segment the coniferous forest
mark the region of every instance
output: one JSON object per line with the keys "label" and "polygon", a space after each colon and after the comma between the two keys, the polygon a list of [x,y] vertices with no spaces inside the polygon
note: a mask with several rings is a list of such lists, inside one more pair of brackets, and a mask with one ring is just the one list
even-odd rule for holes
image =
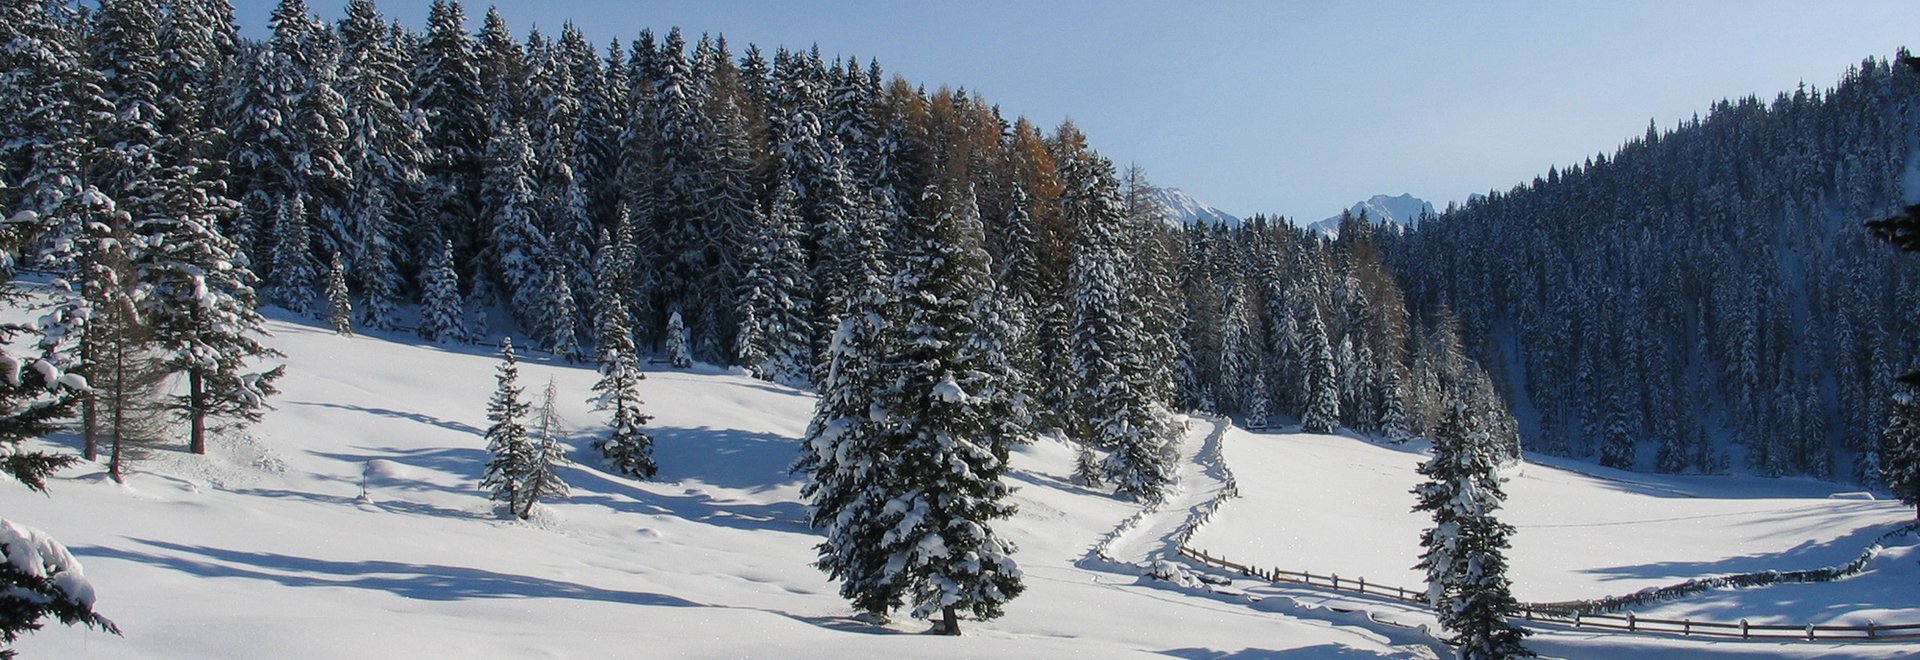
{"label": "coniferous forest", "polygon": [[[607,472],[644,481],[673,468],[657,455],[640,389],[646,372],[712,366],[818,395],[791,462],[820,568],[854,609],[881,620],[903,608],[958,635],[960,615],[992,620],[1028,587],[1000,523],[1016,516],[1010,456],[1045,437],[1072,446],[1074,487],[1156,509],[1174,492],[1194,412],[1262,431],[1270,425],[1430,452],[1416,510],[1434,515],[1419,564],[1451,641],[1500,657],[1525,654],[1503,554],[1515,529],[1492,517],[1506,497],[1497,472],[1533,450],[1641,472],[1818,476],[1916,499],[1919,418],[1893,377],[1912,368],[1920,333],[1908,303],[1920,294],[1920,270],[1862,225],[1906,207],[1920,103],[1920,72],[1869,58],[1832,88],[1719,102],[1703,116],[1425,219],[1411,230],[1346,215],[1332,236],[1268,215],[1233,224],[1180,224],[1142,167],[1112,163],[1071,121],[1042,128],[969,89],[923,88],[868,59],[666,30],[595,44],[569,23],[555,33],[511,27],[497,10],[473,18],[458,0],[435,0],[422,30],[391,21],[371,0],[352,0],[332,24],[300,0],[279,1],[266,39],[242,38],[228,0],[0,0],[0,259],[8,307],[32,306],[37,322],[0,324],[0,467],[33,490],[77,458],[27,449],[27,441],[72,429],[83,455],[120,484],[142,448],[178,445],[194,455],[267,414],[290,372],[327,367],[293,362],[266,341],[269,315],[286,313],[332,330],[504,350],[487,413],[485,472],[471,475],[506,518],[536,519],[536,503],[568,494],[560,403],[586,397],[609,418],[589,444]],[[115,630],[90,604],[35,581],[48,600],[6,614],[5,642],[45,615]],[[594,394],[523,391],[518,364],[524,359],[598,367]]]}

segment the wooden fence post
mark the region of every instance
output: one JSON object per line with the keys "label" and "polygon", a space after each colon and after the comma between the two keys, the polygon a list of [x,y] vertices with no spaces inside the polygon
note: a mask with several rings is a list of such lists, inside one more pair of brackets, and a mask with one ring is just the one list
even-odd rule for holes
{"label": "wooden fence post", "polygon": [[1637,622],[1634,613],[1631,612],[1627,613],[1628,632],[1636,632]]}
{"label": "wooden fence post", "polygon": [[1815,629],[1812,623],[1806,625],[1805,633],[1808,641],[1815,641]]}
{"label": "wooden fence post", "polygon": [[1690,618],[1683,621],[1683,636],[1690,636],[1691,621]]}
{"label": "wooden fence post", "polygon": [[1396,596],[1401,600],[1407,600],[1405,593],[1404,588],[1400,587],[1395,587],[1396,591]]}
{"label": "wooden fence post", "polygon": [[1873,639],[1876,637],[1874,621],[1870,619],[1865,627],[1868,639]]}
{"label": "wooden fence post", "polygon": [[1340,578],[1336,573],[1331,575],[1332,588],[1336,591],[1340,589]]}
{"label": "wooden fence post", "polygon": [[1366,582],[1364,577],[1360,577],[1358,580],[1358,590],[1363,596],[1366,592]]}
{"label": "wooden fence post", "polygon": [[1573,612],[1573,626],[1578,629],[1582,624],[1582,613],[1577,610]]}
{"label": "wooden fence post", "polygon": [[1744,618],[1739,621],[1741,632],[1741,637],[1746,640],[1750,635],[1749,628],[1749,622]]}

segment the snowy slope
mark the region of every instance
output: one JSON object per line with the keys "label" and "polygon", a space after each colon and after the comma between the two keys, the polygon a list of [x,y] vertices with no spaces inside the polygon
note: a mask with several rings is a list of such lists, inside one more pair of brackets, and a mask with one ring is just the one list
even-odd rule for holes
{"label": "snowy slope", "polygon": [[[282,317],[270,325],[291,367],[275,409],[247,440],[222,442],[212,461],[154,448],[125,488],[106,481],[97,466],[69,470],[53,483],[51,498],[1,490],[7,517],[49,532],[76,552],[99,591],[99,609],[125,628],[125,638],[55,626],[20,641],[25,658],[654,657],[1131,657],[1169,653],[1195,658],[1308,649],[1373,657],[1414,656],[1363,627],[1254,614],[1234,602],[1184,596],[1119,567],[1084,565],[1089,548],[1138,508],[1067,484],[1074,451],[1055,440],[1024,447],[1016,456],[1019,514],[1000,525],[1017,544],[1028,591],[996,622],[968,622],[962,639],[923,635],[928,625],[908,620],[884,628],[858,622],[823,574],[809,566],[817,538],[806,527],[796,479],[785,472],[811,410],[811,396],[725,372],[652,372],[642,386],[663,472],[655,483],[635,483],[580,465],[564,471],[574,496],[549,507],[531,524],[495,520],[476,484],[485,458],[480,433],[496,360],[482,351],[409,345],[368,336],[345,338]],[[556,378],[576,458],[589,465],[588,432],[597,419],[583,402],[595,375],[587,368],[529,361],[522,366],[522,383],[532,392]]]}
{"label": "snowy slope", "polygon": [[[1425,217],[1436,215],[1433,204],[1409,194],[1402,194],[1397,196],[1375,195],[1350,207],[1347,213],[1357,217],[1363,214],[1376,225],[1389,224],[1405,228],[1417,227],[1420,220]],[[1330,237],[1337,237],[1341,215],[1336,214],[1318,222],[1312,223],[1308,228]]]}
{"label": "snowy slope", "polygon": [[[1499,518],[1517,528],[1508,557],[1515,596],[1523,601],[1544,602],[1618,595],[1698,577],[1757,571],[1807,569],[1847,564],[1880,534],[1913,518],[1912,509],[1893,502],[1832,499],[1833,484],[1808,480],[1644,475],[1567,462],[1561,467],[1531,462],[1506,470],[1508,501]],[[1423,442],[1394,448],[1338,436],[1253,434],[1234,428],[1226,438],[1226,457],[1239,475],[1241,498],[1230,500],[1190,545],[1238,562],[1420,589],[1418,534],[1431,520],[1411,510]],[[1908,536],[1892,544],[1859,575],[1836,583],[1719,590],[1635,611],[1643,617],[1753,623],[1864,625],[1869,618],[1883,624],[1920,622],[1920,597],[1911,586],[1920,579],[1920,541]],[[1540,643],[1574,657],[1631,657],[1645,648],[1688,649],[1687,655],[1727,652],[1764,657],[1805,654],[1827,657],[1908,657],[1920,651],[1918,644],[1829,646],[1736,644],[1677,646],[1657,639],[1555,634]],[[1392,617],[1415,623],[1431,620],[1425,613],[1402,613]],[[1313,601],[1354,605],[1348,597],[1327,597]]]}
{"label": "snowy slope", "polygon": [[[113,485],[96,466],[70,470],[54,481],[51,498],[0,489],[7,517],[45,530],[72,548],[99,589],[99,608],[126,629],[125,638],[55,626],[20,641],[26,658],[651,657],[1433,657],[1426,613],[1324,593],[1280,590],[1242,580],[1211,591],[1143,578],[1138,564],[1172,557],[1171,547],[1224,487],[1219,451],[1237,474],[1240,493],[1194,538],[1193,547],[1260,563],[1415,585],[1413,541],[1425,521],[1407,512],[1418,454],[1341,437],[1253,434],[1197,417],[1181,446],[1180,481],[1167,505],[1150,512],[1070,483],[1073,446],[1050,438],[1016,451],[1017,513],[999,527],[1015,542],[1028,589],[998,621],[966,623],[962,639],[925,635],[927,623],[902,620],[886,627],[860,622],[810,562],[818,539],[806,528],[796,478],[785,472],[812,407],[810,395],[717,370],[653,371],[642,385],[663,471],[658,481],[637,483],[593,470],[587,443],[597,418],[583,403],[594,377],[590,369],[532,359],[522,364],[522,382],[532,392],[554,377],[579,464],[564,471],[575,492],[526,524],[495,519],[476,484],[484,459],[480,434],[496,361],[486,350],[421,346],[370,336],[346,338],[280,316],[270,325],[292,368],[273,412],[249,437],[221,442],[210,460],[159,447],[146,452],[128,486]],[[1528,600],[1612,594],[1701,574],[1841,563],[1879,529],[1912,514],[1895,504],[1821,499],[1827,486],[1813,482],[1648,477],[1527,465],[1511,482],[1515,588]],[[1715,593],[1657,610],[1660,615],[1795,621],[1820,613],[1834,620],[1920,621],[1912,547],[1885,552],[1868,573],[1843,584]],[[1538,644],[1568,658],[1712,652],[1789,657],[1836,653],[1835,647],[1770,643],[1711,647],[1692,641],[1551,633]],[[1896,657],[1917,650],[1913,645],[1854,645],[1841,657]]]}
{"label": "snowy slope", "polygon": [[1238,217],[1228,214],[1194,198],[1186,192],[1176,188],[1162,188],[1157,191],[1157,199],[1167,211],[1167,221],[1170,225],[1178,227],[1194,225],[1224,225],[1228,227],[1238,227],[1241,221]]}

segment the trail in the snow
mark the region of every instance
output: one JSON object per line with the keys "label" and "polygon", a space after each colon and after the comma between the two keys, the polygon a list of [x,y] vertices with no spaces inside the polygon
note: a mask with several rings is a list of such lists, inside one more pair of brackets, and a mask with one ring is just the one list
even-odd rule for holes
{"label": "trail in the snow", "polygon": [[1197,460],[1208,447],[1219,442],[1229,423],[1224,418],[1194,417],[1180,439],[1178,468],[1165,500],[1144,510],[1130,526],[1124,523],[1108,545],[1105,554],[1113,561],[1133,565],[1146,565],[1155,561],[1176,557],[1181,532],[1206,504],[1214,499],[1228,485],[1221,477]]}

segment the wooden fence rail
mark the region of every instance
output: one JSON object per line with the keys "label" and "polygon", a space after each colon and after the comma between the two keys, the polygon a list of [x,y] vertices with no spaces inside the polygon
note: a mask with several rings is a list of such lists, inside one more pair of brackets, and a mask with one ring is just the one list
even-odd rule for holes
{"label": "wooden fence rail", "polygon": [[[1538,608],[1528,605],[1514,618],[1524,625],[1546,625],[1641,634],[1654,634],[1696,637],[1827,642],[1889,641],[1920,639],[1920,624],[1881,625],[1871,622],[1863,626],[1750,624],[1744,620],[1736,623],[1642,618],[1631,614],[1589,614],[1557,608]],[[1244,565],[1184,547],[1178,548],[1181,555],[1206,565],[1275,583],[1293,583],[1363,594],[1427,607],[1424,591],[1371,583],[1362,577],[1350,578]]]}

